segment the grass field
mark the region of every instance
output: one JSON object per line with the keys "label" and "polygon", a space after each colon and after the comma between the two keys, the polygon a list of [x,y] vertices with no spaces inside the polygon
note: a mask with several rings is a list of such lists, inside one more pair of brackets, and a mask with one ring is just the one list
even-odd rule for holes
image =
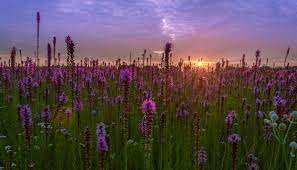
{"label": "grass field", "polygon": [[[171,47],[168,43],[164,51],[164,56],[160,65],[142,64],[136,61],[130,64],[124,64],[119,62],[115,65],[101,64],[95,61],[75,63],[74,46],[71,39],[66,40],[68,51],[67,65],[55,64],[48,62],[48,66],[38,66],[29,58],[21,63],[15,63],[15,56],[12,56],[9,64],[0,64],[0,166],[6,169],[213,169],[276,169],[297,169],[296,153],[297,149],[297,67],[275,68],[262,66],[257,62],[251,67],[247,67],[245,63],[235,66],[230,66],[224,62],[219,62],[213,67],[195,67],[191,65],[191,61],[175,65],[169,62]],[[51,52],[47,60],[51,62]]]}

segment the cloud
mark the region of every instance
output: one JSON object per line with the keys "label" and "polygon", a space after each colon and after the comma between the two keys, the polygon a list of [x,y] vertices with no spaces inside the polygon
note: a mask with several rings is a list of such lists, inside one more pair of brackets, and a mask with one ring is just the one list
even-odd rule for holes
{"label": "cloud", "polygon": [[183,2],[188,3],[187,1],[175,0],[161,0],[163,1],[155,0],[148,0],[146,1],[150,2],[155,5],[154,8],[155,13],[156,13],[159,18],[160,22],[160,28],[163,34],[169,37],[171,41],[175,41],[178,38],[182,38],[184,37],[195,33],[195,30],[191,23],[187,22],[186,16],[177,8],[182,7],[183,3]]}

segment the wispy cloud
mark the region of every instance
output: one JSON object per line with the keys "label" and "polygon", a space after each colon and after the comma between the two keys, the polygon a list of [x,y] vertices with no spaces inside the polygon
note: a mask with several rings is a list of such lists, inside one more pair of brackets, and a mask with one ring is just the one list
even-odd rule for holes
{"label": "wispy cloud", "polygon": [[152,3],[156,6],[154,6],[154,10],[157,15],[160,19],[160,28],[163,34],[169,37],[171,41],[175,41],[177,38],[181,38],[189,35],[194,34],[195,30],[193,26],[189,23],[186,22],[186,19],[183,13],[178,10],[178,7],[181,6],[183,1],[179,0],[165,0],[161,1],[157,0],[147,0],[147,1]]}

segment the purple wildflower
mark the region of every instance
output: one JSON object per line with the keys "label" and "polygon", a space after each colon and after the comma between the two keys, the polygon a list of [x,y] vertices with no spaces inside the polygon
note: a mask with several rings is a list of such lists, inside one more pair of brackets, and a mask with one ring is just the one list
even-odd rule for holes
{"label": "purple wildflower", "polygon": [[286,105],[287,101],[279,95],[278,95],[274,97],[274,105],[275,107],[282,106],[284,107]]}
{"label": "purple wildflower", "polygon": [[84,158],[83,162],[84,164],[84,168],[87,169],[91,169],[90,166],[90,149],[91,145],[90,147],[91,143],[91,133],[89,129],[90,128],[86,128],[84,134],[84,155],[83,153]]}
{"label": "purple wildflower", "polygon": [[198,163],[202,170],[205,164],[206,164],[207,158],[207,154],[205,149],[203,148],[205,147],[201,147],[199,151],[198,150],[198,155],[196,156],[198,156],[197,160],[198,158]]}
{"label": "purple wildflower", "polygon": [[184,118],[188,116],[189,114],[189,113],[185,104],[183,103],[182,102],[181,106],[178,107],[176,113],[176,117],[179,118]]}
{"label": "purple wildflower", "polygon": [[225,119],[225,123],[228,129],[231,129],[235,121],[236,116],[235,111],[230,111]]}
{"label": "purple wildflower", "polygon": [[50,114],[50,110],[49,106],[48,106],[44,108],[44,111],[42,116],[44,119],[46,125],[46,127],[48,123],[49,123],[51,115]]}
{"label": "purple wildflower", "polygon": [[66,113],[67,117],[70,117],[72,113],[72,110],[69,108],[65,110],[65,115]]}
{"label": "purple wildflower", "polygon": [[62,93],[59,97],[59,104],[63,105],[67,103],[68,99],[68,98],[63,91]]}
{"label": "purple wildflower", "polygon": [[32,125],[32,113],[30,108],[29,105],[25,105],[21,107],[20,112],[22,118],[23,124],[23,126],[27,127],[31,127]]}
{"label": "purple wildflower", "polygon": [[83,106],[82,107],[82,102],[78,99],[80,98],[76,98],[74,101],[74,107],[77,112],[80,112],[81,111]]}
{"label": "purple wildflower", "polygon": [[154,101],[150,99],[145,99],[142,105],[142,111],[144,114],[144,115],[139,125],[139,128],[143,136],[147,138],[145,139],[149,139],[151,136],[152,132],[153,116],[154,116],[153,113],[155,112],[156,108],[155,103]]}
{"label": "purple wildflower", "polygon": [[133,78],[132,71],[129,69],[128,68],[120,70],[120,80],[126,82],[131,82]]}
{"label": "purple wildflower", "polygon": [[40,86],[39,85],[38,82],[35,81],[32,85],[33,88],[36,89]]}
{"label": "purple wildflower", "polygon": [[233,134],[228,136],[228,140],[232,145],[232,169],[235,170],[236,168],[237,153],[238,151],[238,144],[241,140],[240,136],[236,134]]}
{"label": "purple wildflower", "polygon": [[228,136],[228,141],[232,144],[240,142],[241,140],[240,136],[236,134],[233,134]]}
{"label": "purple wildflower", "polygon": [[63,72],[61,68],[56,68],[58,69],[54,69],[53,74],[53,80],[55,84],[59,86],[63,84]]}
{"label": "purple wildflower", "polygon": [[261,100],[257,98],[256,101],[256,105],[261,105],[262,103],[262,101]]}
{"label": "purple wildflower", "polygon": [[250,163],[248,165],[248,170],[257,170],[258,169],[258,165],[254,162]]}
{"label": "purple wildflower", "polygon": [[105,124],[101,122],[101,123],[97,125],[96,133],[97,137],[97,148],[98,152],[100,152],[104,153],[108,151],[108,147],[106,139],[106,135]]}
{"label": "purple wildflower", "polygon": [[264,113],[263,112],[259,110],[258,112],[257,110],[256,117],[258,119],[263,118],[264,117]]}
{"label": "purple wildflower", "polygon": [[273,80],[271,80],[267,83],[266,87],[268,90],[271,89],[274,83],[273,84]]}
{"label": "purple wildflower", "polygon": [[145,113],[149,112],[154,113],[156,111],[156,107],[155,102],[151,99],[145,99],[143,103],[142,102],[142,106],[141,109],[142,107],[142,112]]}
{"label": "purple wildflower", "polygon": [[22,118],[24,129],[25,127],[25,137],[26,143],[30,148],[30,133],[31,127],[33,123],[32,122],[32,115],[31,110],[29,106],[30,105],[25,105],[20,108],[20,113]]}
{"label": "purple wildflower", "polygon": [[253,154],[249,154],[247,157],[247,160],[248,170],[257,170],[258,169],[257,160],[257,156],[256,158]]}
{"label": "purple wildflower", "polygon": [[260,92],[259,88],[256,86],[254,86],[253,91],[254,95],[257,96]]}
{"label": "purple wildflower", "polygon": [[278,94],[273,98],[274,102],[275,109],[277,113],[278,114],[282,114],[282,111],[285,106],[286,106],[287,102],[287,100],[282,97]]}

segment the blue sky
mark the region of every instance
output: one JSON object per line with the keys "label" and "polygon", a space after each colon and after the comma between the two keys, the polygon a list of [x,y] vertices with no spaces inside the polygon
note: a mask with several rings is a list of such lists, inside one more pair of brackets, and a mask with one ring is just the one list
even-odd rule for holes
{"label": "blue sky", "polygon": [[269,57],[271,61],[280,62],[289,45],[292,49],[292,54],[288,61],[296,61],[297,39],[297,0],[171,0],[49,0],[2,0],[0,7],[0,56],[7,56],[12,45],[22,49],[25,55],[32,56],[35,48],[36,26],[35,20],[36,10],[41,12],[41,55],[45,54],[47,42],[52,41],[53,36],[57,36],[58,52],[65,53],[64,37],[69,34],[77,43],[77,56],[82,58],[86,56],[100,57],[105,60],[113,60],[119,57],[127,57],[132,50],[133,56],[138,56],[146,48],[150,52],[161,50],[165,42],[170,41],[174,43],[175,60],[190,55],[194,58],[203,57],[209,60],[216,60],[223,57],[233,61],[238,61],[245,52],[251,62],[254,58],[255,49],[261,49],[263,53],[263,58]]}

